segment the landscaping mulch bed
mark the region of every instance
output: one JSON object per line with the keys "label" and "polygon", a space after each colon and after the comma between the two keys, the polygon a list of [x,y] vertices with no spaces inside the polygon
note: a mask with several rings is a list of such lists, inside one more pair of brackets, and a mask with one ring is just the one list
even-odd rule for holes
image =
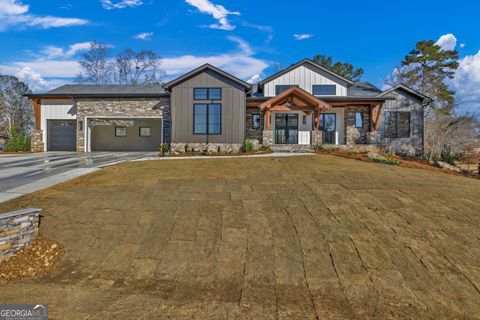
{"label": "landscaping mulch bed", "polygon": [[27,247],[21,250],[16,254],[8,259],[0,263],[0,280],[5,280],[9,281],[24,278],[38,276],[51,272],[59,261],[63,254],[63,250],[60,245],[39,235],[35,241]]}
{"label": "landscaping mulch bed", "polygon": [[175,154],[170,154],[166,157],[188,157],[209,156],[223,157],[228,156],[239,156],[256,155],[269,154],[274,153],[270,150],[267,150],[263,151],[257,151],[238,153],[216,153],[196,152],[191,152]]}
{"label": "landscaping mulch bed", "polygon": [[[448,174],[467,177],[476,179],[480,179],[480,175],[465,173],[461,173],[447,169],[437,167],[431,164],[427,160],[413,159],[405,158],[396,156],[400,161],[401,159],[400,167],[425,170],[438,172],[442,172]],[[345,158],[358,160],[368,162],[374,162],[373,160],[366,156],[366,154],[359,152],[351,152],[339,150],[332,150],[330,151],[322,151],[317,153],[322,154],[326,154]]]}

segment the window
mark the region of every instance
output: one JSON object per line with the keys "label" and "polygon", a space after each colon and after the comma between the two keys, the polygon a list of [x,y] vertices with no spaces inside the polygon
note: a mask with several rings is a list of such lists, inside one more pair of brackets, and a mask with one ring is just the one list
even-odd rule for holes
{"label": "window", "polygon": [[293,87],[297,87],[297,85],[276,85],[275,88],[275,94],[277,95]]}
{"label": "window", "polygon": [[252,119],[252,125],[253,129],[259,129],[260,127],[260,114],[253,114]]}
{"label": "window", "polygon": [[385,136],[388,138],[406,138],[410,137],[410,112],[385,112]]}
{"label": "window", "polygon": [[363,113],[361,112],[355,112],[355,127],[358,128],[362,128],[363,126]]}
{"label": "window", "polygon": [[118,137],[123,137],[127,136],[127,128],[125,127],[115,127],[115,136]]}
{"label": "window", "polygon": [[151,135],[151,128],[149,127],[139,127],[139,136],[142,137],[150,137]]}
{"label": "window", "polygon": [[307,124],[307,116],[305,115],[303,115],[302,120],[302,124],[305,125]]}
{"label": "window", "polygon": [[221,104],[194,104],[194,123],[193,134],[221,134]]}
{"label": "window", "polygon": [[194,88],[194,100],[221,100],[221,88]]}
{"label": "window", "polygon": [[336,85],[313,85],[312,88],[313,95],[336,95]]}

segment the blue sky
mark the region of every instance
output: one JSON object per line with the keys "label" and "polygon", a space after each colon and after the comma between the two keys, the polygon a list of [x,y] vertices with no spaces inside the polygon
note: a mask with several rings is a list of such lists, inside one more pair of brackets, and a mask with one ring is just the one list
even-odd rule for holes
{"label": "blue sky", "polygon": [[285,5],[280,1],[266,0],[257,1],[201,0],[0,0],[0,72],[16,75],[31,85],[34,90],[41,91],[71,81],[78,72],[77,61],[89,42],[94,40],[112,45],[112,54],[127,48],[154,50],[164,58],[163,66],[170,78],[206,62],[210,62],[246,80],[267,76],[280,66],[285,67],[305,57],[311,57],[317,53],[328,54],[341,61],[347,61],[365,69],[364,79],[380,87],[385,77],[391,73],[417,41],[431,39],[436,41],[443,36],[442,45],[458,49],[461,56],[461,68],[451,86],[458,91],[463,111],[479,112],[480,108],[480,21],[478,17],[480,1],[446,1],[422,0],[397,2],[389,1],[309,1],[301,0]]}

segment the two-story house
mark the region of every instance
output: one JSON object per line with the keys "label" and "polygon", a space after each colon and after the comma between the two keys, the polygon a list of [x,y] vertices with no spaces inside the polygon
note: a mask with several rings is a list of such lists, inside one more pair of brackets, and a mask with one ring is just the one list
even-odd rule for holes
{"label": "two-story house", "polygon": [[137,151],[158,150],[161,143],[169,143],[172,149],[178,152],[188,150],[239,151],[246,139],[250,139],[258,146],[266,146],[279,151],[309,151],[319,145],[336,146],[376,145],[401,153],[420,155],[423,153],[424,109],[431,99],[401,84],[384,92],[367,82],[353,82],[309,60],[305,59],[267,78],[253,86],[216,67],[206,64],[163,85],[66,85],[43,94],[29,94],[34,106],[36,130],[31,138],[33,151],[66,150],[85,152],[96,151]]}

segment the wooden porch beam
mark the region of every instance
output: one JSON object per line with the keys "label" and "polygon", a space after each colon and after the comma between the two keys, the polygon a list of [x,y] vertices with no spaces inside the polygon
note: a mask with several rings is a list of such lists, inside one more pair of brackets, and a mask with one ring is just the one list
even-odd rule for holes
{"label": "wooden porch beam", "polygon": [[265,113],[265,126],[268,131],[270,128],[270,111],[268,108]]}
{"label": "wooden porch beam", "polygon": [[41,99],[32,99],[33,108],[34,112],[35,128],[38,130],[42,129],[41,128]]}

